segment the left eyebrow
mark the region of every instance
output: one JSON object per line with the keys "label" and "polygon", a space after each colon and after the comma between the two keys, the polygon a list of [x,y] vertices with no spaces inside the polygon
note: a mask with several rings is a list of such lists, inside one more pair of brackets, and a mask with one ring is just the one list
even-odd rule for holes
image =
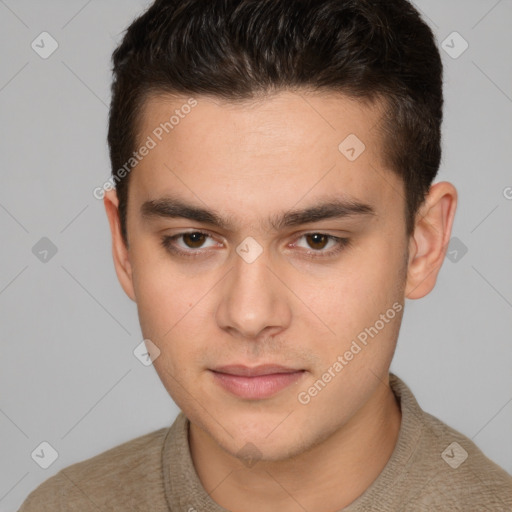
{"label": "left eyebrow", "polygon": [[[271,216],[268,220],[268,225],[275,231],[310,223],[314,223],[329,219],[339,219],[357,216],[372,216],[376,214],[375,210],[372,206],[353,199],[331,199],[303,209],[297,209]],[[173,197],[165,197],[160,199],[146,201],[141,207],[142,216],[149,219],[153,217],[168,218],[184,218],[219,228],[228,231],[234,231],[235,224],[231,218],[225,218],[218,212],[194,205]]]}
{"label": "left eyebrow", "polygon": [[304,224],[313,223],[329,219],[338,219],[357,216],[375,215],[375,210],[371,205],[353,200],[333,200],[300,210],[293,210],[281,215],[274,217],[270,222],[274,230],[279,230],[286,227],[296,227]]}

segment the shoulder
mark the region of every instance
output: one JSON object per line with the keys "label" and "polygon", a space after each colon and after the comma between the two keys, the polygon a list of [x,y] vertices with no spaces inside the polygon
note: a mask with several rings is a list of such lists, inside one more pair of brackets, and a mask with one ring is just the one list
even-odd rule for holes
{"label": "shoulder", "polygon": [[119,445],[84,461],[66,467],[44,482],[28,495],[18,512],[39,512],[64,510],[68,511],[109,510],[136,510],[137,503],[150,503],[160,497],[165,502],[162,472],[162,449],[165,438],[169,431],[168,427],[138,437]]}
{"label": "shoulder", "polygon": [[417,454],[415,475],[421,477],[422,485],[413,501],[424,506],[426,510],[436,509],[443,510],[512,511],[512,476],[486,456],[471,439],[447,425],[437,418],[427,413],[423,413],[424,430]]}
{"label": "shoulder", "polygon": [[388,499],[392,501],[395,509],[413,511],[447,510],[452,511],[512,511],[512,476],[486,456],[472,440],[421,408],[408,386],[395,375],[390,375],[390,384],[400,404],[402,412],[402,424],[397,448],[385,478],[388,485],[384,490],[382,482],[378,490],[388,494]]}

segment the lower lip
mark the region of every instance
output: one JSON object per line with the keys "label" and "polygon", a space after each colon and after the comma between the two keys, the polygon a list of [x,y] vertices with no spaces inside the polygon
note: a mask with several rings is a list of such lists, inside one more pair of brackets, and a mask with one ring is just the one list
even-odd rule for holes
{"label": "lower lip", "polygon": [[227,391],[239,397],[247,399],[263,399],[271,397],[300,379],[305,372],[302,371],[287,373],[279,373],[250,377],[234,375],[217,372],[212,372],[215,380]]}

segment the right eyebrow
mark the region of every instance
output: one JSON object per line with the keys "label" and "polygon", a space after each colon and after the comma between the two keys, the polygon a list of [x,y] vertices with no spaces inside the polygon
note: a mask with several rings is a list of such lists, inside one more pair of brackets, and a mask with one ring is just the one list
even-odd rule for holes
{"label": "right eyebrow", "polygon": [[183,218],[225,229],[230,229],[232,223],[224,219],[217,213],[207,209],[188,204],[178,199],[166,198],[155,200],[146,201],[141,208],[141,213],[143,217],[148,218],[156,217],[169,218]]}

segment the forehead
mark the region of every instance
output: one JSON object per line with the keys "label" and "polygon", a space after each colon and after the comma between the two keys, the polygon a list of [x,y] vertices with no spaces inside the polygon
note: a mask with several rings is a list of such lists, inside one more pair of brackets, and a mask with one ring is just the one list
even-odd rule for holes
{"label": "forehead", "polygon": [[248,149],[251,138],[266,142],[269,148],[282,144],[302,143],[305,138],[317,143],[322,141],[326,144],[340,142],[348,135],[355,134],[365,143],[367,151],[379,153],[381,141],[379,126],[383,112],[384,104],[382,98],[372,101],[352,98],[332,91],[314,92],[307,90],[283,91],[242,100],[226,100],[204,95],[194,96],[153,93],[147,97],[141,109],[138,126],[139,139],[153,133],[154,137],[176,138],[188,139],[191,132],[198,137],[205,137],[204,143],[209,140],[222,141],[226,144],[232,144],[234,148]]}
{"label": "forehead", "polygon": [[139,122],[138,147],[151,139],[153,148],[141,162],[133,174],[130,189],[134,188],[140,202],[158,199],[166,194],[174,196],[181,194],[195,200],[203,198],[215,207],[239,209],[244,202],[253,211],[264,202],[266,209],[276,203],[280,206],[292,206],[299,202],[327,192],[376,204],[396,199],[396,191],[402,186],[396,176],[385,168],[382,156],[382,143],[379,125],[383,110],[382,102],[366,103],[335,93],[314,93],[307,91],[287,91],[251,100],[227,101],[212,97],[158,94],[146,100]]}

